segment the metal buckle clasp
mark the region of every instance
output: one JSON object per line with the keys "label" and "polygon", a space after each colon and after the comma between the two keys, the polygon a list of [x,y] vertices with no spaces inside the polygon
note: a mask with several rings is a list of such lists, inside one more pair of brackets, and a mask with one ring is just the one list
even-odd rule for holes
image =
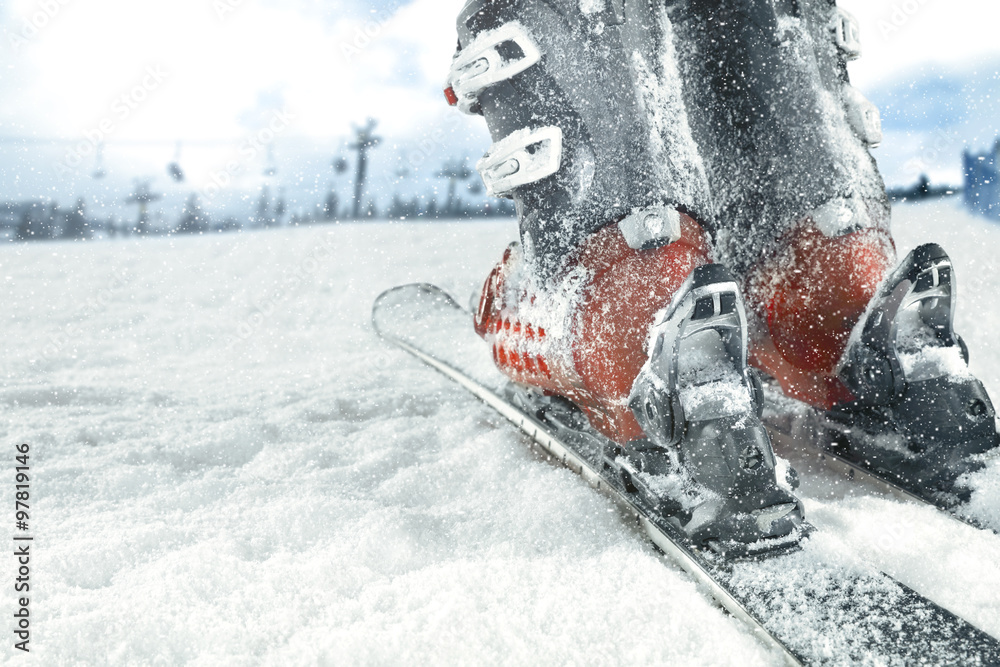
{"label": "metal buckle clasp", "polygon": [[562,130],[556,126],[547,126],[533,130],[526,128],[516,131],[502,140],[494,144],[476,166],[481,175],[489,195],[496,196],[505,196],[517,187],[536,182],[557,172],[561,165],[563,137]]}
{"label": "metal buckle clasp", "polygon": [[835,42],[846,60],[855,60],[861,56],[862,50],[860,39],[860,30],[858,22],[854,16],[842,8],[838,8],[837,14],[834,18],[832,27],[835,37]]}
{"label": "metal buckle clasp", "polygon": [[[522,24],[512,21],[494,30],[483,32],[470,44],[457,53],[452,63],[448,82],[458,99],[456,104],[462,112],[470,114],[477,101],[479,93],[498,82],[506,80],[524,71],[538,62],[543,54]],[[513,46],[500,49],[505,43]]]}

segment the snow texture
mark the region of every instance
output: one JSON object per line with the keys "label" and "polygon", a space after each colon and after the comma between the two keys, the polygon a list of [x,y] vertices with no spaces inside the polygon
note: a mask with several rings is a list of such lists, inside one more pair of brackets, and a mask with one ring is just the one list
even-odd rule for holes
{"label": "snow texture", "polygon": [[[520,244],[512,243],[508,248],[509,256],[505,263],[502,280],[499,318],[505,323],[509,323],[515,333],[505,326],[494,332],[494,344],[519,355],[544,359],[557,376],[576,377],[574,354],[580,343],[579,337],[583,327],[583,310],[581,306],[586,286],[592,282],[592,272],[581,265],[566,268],[550,279],[546,279],[533,270]],[[495,387],[507,381],[497,373],[495,382],[486,381],[487,386]],[[474,292],[475,302],[469,310],[474,312],[479,306],[479,292]],[[540,334],[523,335],[518,332],[522,329]],[[476,337],[472,344],[483,345]],[[448,354],[438,354],[438,358],[448,358]]]}
{"label": "snow texture", "polygon": [[[208,239],[157,239],[87,244],[11,245],[0,249],[0,273],[5,283],[2,441],[32,444],[33,654],[17,658],[35,664],[662,664],[779,665],[781,659],[761,646],[743,625],[715,607],[686,575],[662,560],[605,499],[572,473],[538,458],[514,429],[455,385],[377,338],[369,323],[371,302],[383,289],[406,282],[432,281],[463,297],[475,291],[516,231],[514,223],[363,224],[281,230]],[[807,513],[836,543],[943,603],[983,629],[1000,634],[1000,537],[958,525],[935,512],[873,496],[790,457],[801,468]],[[1000,288],[995,251],[1000,229],[942,203],[897,209],[896,234],[901,250],[929,240],[941,243],[953,256],[960,288],[957,328],[972,349],[972,371],[1000,398],[1000,359],[992,344],[1000,323],[991,298]],[[1000,528],[1000,460],[974,478],[972,509]],[[12,581],[13,558],[0,559],[0,578]]]}
{"label": "snow texture", "polygon": [[897,316],[896,342],[899,360],[905,377],[912,382],[941,377],[950,377],[956,379],[968,378],[970,374],[959,346],[944,346],[937,339],[932,329],[921,321],[918,307],[912,306],[900,311]]}
{"label": "snow texture", "polygon": [[636,86],[642,111],[649,120],[650,130],[648,143],[659,173],[659,182],[665,184],[666,194],[669,200],[684,207],[689,211],[698,211],[704,219],[711,210],[708,182],[701,156],[692,134],[682,93],[683,87],[676,56],[674,31],[665,9],[659,9],[653,19],[658,23],[660,45],[657,51],[659,62],[651,62],[638,50],[632,53],[632,65],[635,72]]}
{"label": "snow texture", "polygon": [[[797,4],[802,17],[780,16],[775,29],[753,19],[751,5],[717,5],[710,3],[679,3],[671,10],[677,37],[676,52],[684,84],[688,121],[700,146],[717,216],[725,221],[716,239],[715,256],[742,277],[779,236],[815,211],[824,229],[842,231],[858,228],[884,228],[889,217],[882,183],[869,152],[849,124],[842,89],[824,86],[823,68],[834,67],[837,58],[829,27],[833,9],[828,2],[807,2]],[[745,44],[776,44],[776,48],[749,48]],[[752,95],[743,93],[743,85],[752,89]],[[726,230],[741,229],[737,235]]]}
{"label": "snow texture", "polygon": [[719,495],[702,486],[696,486],[689,476],[675,473],[661,474],[656,475],[640,471],[637,476],[650,491],[660,498],[664,498],[678,503],[687,510],[693,510],[701,506],[705,506],[710,501],[719,502]]}
{"label": "snow texture", "polygon": [[597,14],[606,10],[606,0],[580,0],[580,11],[585,15]]}
{"label": "snow texture", "polygon": [[[543,328],[549,335],[545,338],[551,341],[565,341],[571,339],[582,329],[581,306],[584,296],[584,288],[593,281],[593,273],[581,265],[566,268],[552,280],[545,280],[533,271],[530,262],[525,261],[523,250],[518,244],[511,245],[510,271],[504,282],[505,293],[503,303],[516,305],[516,315],[523,323],[531,323],[536,329]],[[551,353],[562,354],[572,354],[569,350],[550,349],[545,347],[546,342],[539,338],[529,341],[521,341],[527,351],[533,354]]]}
{"label": "snow texture", "polygon": [[738,374],[734,373],[729,378],[704,384],[682,386],[680,397],[685,413],[692,419],[705,420],[752,412],[753,408],[748,389]]}
{"label": "snow texture", "polygon": [[729,356],[717,331],[707,330],[688,337],[682,342],[678,355],[678,383],[680,398],[686,418],[690,420],[705,420],[752,412],[753,407],[749,391],[741,376],[735,369],[733,360]]}

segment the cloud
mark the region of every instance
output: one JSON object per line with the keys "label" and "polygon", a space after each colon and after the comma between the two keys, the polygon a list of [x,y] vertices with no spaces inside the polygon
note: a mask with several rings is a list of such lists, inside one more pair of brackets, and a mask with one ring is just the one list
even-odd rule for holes
{"label": "cloud", "polygon": [[[193,186],[202,186],[279,107],[293,116],[291,127],[274,142],[278,161],[298,167],[284,172],[289,188],[324,190],[331,180],[330,159],[343,152],[351,125],[376,116],[384,142],[373,154],[373,173],[380,174],[385,194],[400,186],[394,178],[398,166],[417,164],[410,188],[425,188],[442,162],[456,156],[477,157],[490,143],[482,119],[462,117],[445,106],[441,91],[455,43],[454,21],[463,0],[95,0],[15,0],[0,7],[0,134],[81,140],[110,117],[117,121],[105,151],[111,176],[99,189],[129,189],[133,176],[156,175],[164,182],[163,166],[175,155],[174,141],[183,140],[183,164]],[[866,55],[851,65],[852,78],[864,90],[893,79],[916,62],[962,62],[1000,52],[994,37],[1000,6],[969,0],[841,0],[860,19]],[[56,191],[63,200],[94,188],[88,177],[95,157],[84,160],[73,178],[55,180],[52,167],[65,156],[65,145],[34,144],[0,154],[0,198],[42,196]],[[163,84],[148,92],[125,119],[119,119],[114,109],[141,84],[150,66],[167,73]],[[259,186],[264,151],[233,182],[236,189],[251,190]],[[961,113],[944,100],[919,119],[889,113],[889,123],[925,123],[946,113]],[[926,92],[946,99],[947,87]]]}
{"label": "cloud", "polygon": [[849,66],[854,84],[864,88],[892,78],[921,64],[957,64],[990,59],[1000,54],[1000,42],[996,38],[996,26],[1000,24],[1000,3],[977,0],[840,0],[839,5],[856,16],[861,28],[863,57]]}
{"label": "cloud", "polygon": [[[122,137],[201,140],[239,136],[246,128],[240,121],[262,95],[279,90],[298,113],[301,134],[326,137],[342,134],[348,121],[369,115],[383,116],[388,130],[407,129],[431,116],[454,44],[453,18],[459,3],[421,0],[407,4],[384,2],[372,6],[376,9],[332,12],[315,3],[301,1],[292,5],[255,4],[245,0],[217,0],[229,9],[220,17],[212,0],[157,0],[138,3],[133,0],[49,0],[59,11],[29,39],[12,46],[9,39],[0,48],[0,62],[7,65],[9,76],[1,93],[3,123],[30,125],[37,133],[67,137],[77,136],[106,114],[114,100],[130,88],[147,65],[158,65],[169,73],[169,82],[122,131]],[[38,9],[33,2],[17,2],[5,19],[9,36]]]}
{"label": "cloud", "polygon": [[[6,38],[0,44],[0,133],[78,140],[90,135],[109,117],[116,120],[113,134],[107,137],[106,159],[133,173],[157,173],[174,152],[174,140],[185,141],[185,169],[196,184],[225,162],[248,135],[261,127],[278,107],[291,113],[295,121],[277,145],[278,151],[337,150],[353,124],[371,116],[381,119],[380,133],[403,143],[414,143],[451,113],[440,93],[454,47],[454,19],[461,1],[421,0],[416,1],[255,3],[241,0],[155,0],[139,3],[129,0],[49,0],[57,10],[43,25],[21,34],[39,8],[34,2],[16,2],[5,9]],[[32,196],[52,190],[52,166],[67,148],[43,145],[8,158],[0,177],[0,199],[18,192]],[[150,65],[167,73],[163,84],[143,98],[127,119],[117,119],[114,109],[140,84]],[[388,144],[375,155],[376,160],[396,159]],[[129,149],[133,142],[162,142],[159,148]],[[75,185],[83,185],[92,164],[84,164]]]}

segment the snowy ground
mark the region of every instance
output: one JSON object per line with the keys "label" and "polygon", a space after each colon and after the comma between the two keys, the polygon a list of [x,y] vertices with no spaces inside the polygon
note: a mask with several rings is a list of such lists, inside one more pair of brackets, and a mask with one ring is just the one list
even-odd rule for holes
{"label": "snowy ground", "polygon": [[[708,601],[685,574],[662,561],[601,497],[569,471],[539,461],[516,432],[463,391],[378,340],[368,324],[371,302],[382,289],[404,282],[433,281],[460,295],[472,293],[515,232],[511,223],[341,225],[202,239],[163,239],[85,244],[11,245],[0,248],[0,275],[4,288],[0,441],[7,451],[7,508],[13,505],[14,445],[24,442],[32,446],[32,655],[37,664],[674,664],[769,665],[778,663],[743,627]],[[994,634],[1000,634],[1000,537],[955,525],[929,511],[862,494],[849,496],[822,473],[805,481],[809,517],[874,563]],[[960,283],[959,328],[972,350],[972,367],[996,399],[1000,397],[1000,355],[993,339],[1000,328],[1000,226],[968,217],[948,202],[896,208],[896,237],[901,249],[934,239],[953,253]],[[14,557],[0,558],[1,614],[9,620],[14,610]],[[993,485],[977,501],[1000,516],[1000,486]],[[24,660],[15,652],[7,620],[0,661]]]}

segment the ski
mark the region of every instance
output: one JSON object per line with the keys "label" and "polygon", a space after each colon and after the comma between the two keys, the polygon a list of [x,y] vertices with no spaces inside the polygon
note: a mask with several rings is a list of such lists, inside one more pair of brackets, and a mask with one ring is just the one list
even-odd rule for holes
{"label": "ski", "polygon": [[420,284],[397,287],[382,294],[373,305],[373,326],[383,338],[459,384],[519,428],[551,458],[583,477],[590,485],[608,495],[662,553],[699,583],[724,609],[748,625],[760,640],[780,652],[789,665],[849,664],[1000,664],[1000,642],[885,574],[863,565],[829,536],[817,531],[799,543],[757,554],[732,556],[693,545],[679,528],[651,509],[642,496],[629,490],[628,480],[612,472],[606,457],[615,446],[558,404],[534,403],[510,385],[496,369],[486,347],[473,330],[471,314],[438,287]]}
{"label": "ski", "polygon": [[826,418],[822,412],[781,395],[779,389],[768,386],[766,392],[768,409],[762,418],[775,447],[784,451],[806,448],[816,454],[825,467],[852,481],[862,481],[886,495],[903,502],[934,508],[955,520],[977,529],[998,532],[995,528],[964,512],[963,505],[968,498],[951,493],[928,493],[920,486],[907,484],[905,479],[896,478],[874,469],[870,462],[851,448],[851,431]]}

